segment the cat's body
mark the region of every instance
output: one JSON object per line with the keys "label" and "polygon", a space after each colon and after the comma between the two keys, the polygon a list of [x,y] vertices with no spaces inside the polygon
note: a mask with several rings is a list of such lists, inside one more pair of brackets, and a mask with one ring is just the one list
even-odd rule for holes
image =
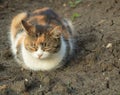
{"label": "cat's body", "polygon": [[68,21],[61,18],[49,8],[45,8],[37,10],[30,14],[26,13],[23,13],[19,14],[13,18],[11,25],[10,40],[11,38],[11,48],[17,62],[21,64],[24,68],[36,71],[39,70],[43,70],[41,71],[47,70],[51,70],[59,67],[63,64],[66,59],[73,51],[72,31],[72,27]]}

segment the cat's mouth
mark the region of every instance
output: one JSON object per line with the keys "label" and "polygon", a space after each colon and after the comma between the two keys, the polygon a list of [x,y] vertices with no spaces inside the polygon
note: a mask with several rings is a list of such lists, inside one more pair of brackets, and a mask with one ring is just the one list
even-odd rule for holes
{"label": "cat's mouth", "polygon": [[46,52],[41,52],[43,53],[36,53],[38,54],[34,53],[33,56],[34,57],[41,60],[45,59],[50,57],[50,54]]}
{"label": "cat's mouth", "polygon": [[40,56],[39,54],[37,58],[43,60],[41,59],[45,59],[49,57],[47,56],[46,56],[42,54]]}

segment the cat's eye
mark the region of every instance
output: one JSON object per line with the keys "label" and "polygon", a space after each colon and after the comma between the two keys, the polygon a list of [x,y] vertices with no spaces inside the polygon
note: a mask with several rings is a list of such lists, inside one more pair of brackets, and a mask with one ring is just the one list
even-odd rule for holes
{"label": "cat's eye", "polygon": [[47,51],[51,50],[51,48],[45,47],[44,50]]}
{"label": "cat's eye", "polygon": [[30,46],[35,47],[36,46],[34,42],[32,42]]}
{"label": "cat's eye", "polygon": [[34,51],[37,51],[37,48],[34,48]]}
{"label": "cat's eye", "polygon": [[36,47],[35,43],[30,43],[32,44],[27,45],[27,48],[32,51],[37,51],[37,45]]}
{"label": "cat's eye", "polygon": [[26,49],[30,51],[37,51],[37,47],[33,47],[29,45],[25,47],[27,48]]}

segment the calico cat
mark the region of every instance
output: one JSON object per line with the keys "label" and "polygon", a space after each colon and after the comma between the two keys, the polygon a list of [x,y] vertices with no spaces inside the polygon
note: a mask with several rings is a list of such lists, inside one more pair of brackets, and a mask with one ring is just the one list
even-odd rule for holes
{"label": "calico cat", "polygon": [[44,8],[33,11],[32,13],[30,13],[24,12],[19,14],[13,18],[11,25],[10,37],[11,41],[11,48],[14,56],[18,63],[22,65],[22,67],[27,69],[36,71],[40,70],[42,71],[55,69],[61,66],[65,63],[66,58],[70,56],[72,54],[73,50],[72,32],[73,32],[72,24],[68,21],[67,20],[60,17],[51,9],[49,8]]}

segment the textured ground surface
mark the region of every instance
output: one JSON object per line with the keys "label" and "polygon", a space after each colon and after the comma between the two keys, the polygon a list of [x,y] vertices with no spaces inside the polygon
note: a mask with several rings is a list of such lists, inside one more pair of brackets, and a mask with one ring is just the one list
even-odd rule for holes
{"label": "textured ground surface", "polygon": [[[70,0],[0,0],[0,95],[120,95],[120,0],[82,0],[79,4],[74,7],[76,8],[71,8],[69,4]],[[77,46],[75,52],[75,58],[70,61],[66,66],[60,69],[54,71],[48,72],[37,72],[25,71],[27,70],[22,71],[21,69],[13,59],[10,51],[10,47],[8,37],[8,33],[11,20],[13,16],[20,12],[25,11],[32,11],[38,8],[46,7],[46,6],[51,8],[55,10],[59,14],[70,19],[77,13],[81,14],[79,17],[73,20],[73,25],[74,23],[75,28],[79,35],[76,38],[77,42]]]}

